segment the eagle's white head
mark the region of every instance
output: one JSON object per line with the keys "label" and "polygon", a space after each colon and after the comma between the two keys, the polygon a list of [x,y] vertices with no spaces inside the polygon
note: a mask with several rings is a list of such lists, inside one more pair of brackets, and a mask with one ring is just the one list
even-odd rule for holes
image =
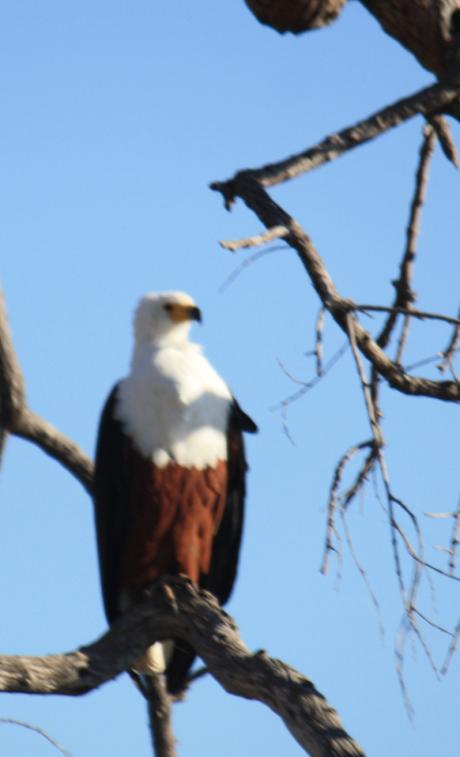
{"label": "eagle's white head", "polygon": [[187,294],[183,292],[151,292],[142,297],[136,309],[134,317],[134,331],[136,346],[148,345],[180,344],[186,342],[192,321],[201,321],[201,313],[194,300]]}

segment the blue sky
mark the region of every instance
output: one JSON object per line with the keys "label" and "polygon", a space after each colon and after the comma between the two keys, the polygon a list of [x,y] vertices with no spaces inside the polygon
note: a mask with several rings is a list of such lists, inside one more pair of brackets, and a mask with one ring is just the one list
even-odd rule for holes
{"label": "blue sky", "polygon": [[[18,1],[3,3],[0,28],[0,214],[1,273],[15,342],[26,377],[30,406],[92,453],[100,408],[113,382],[126,372],[131,350],[131,314],[138,297],[148,290],[183,289],[193,294],[204,313],[204,324],[193,333],[261,430],[247,445],[251,466],[246,530],[237,587],[229,607],[248,645],[284,659],[310,677],[339,712],[346,727],[372,757],[458,755],[458,658],[445,679],[437,681],[418,645],[406,649],[406,680],[416,714],[412,723],[406,717],[395,673],[393,647],[402,612],[385,517],[369,486],[350,514],[356,549],[380,602],[385,634],[382,639],[370,598],[347,552],[341,584],[319,574],[325,530],[325,506],[333,468],[346,447],[369,436],[361,392],[350,355],[289,413],[290,444],[272,407],[296,388],[279,367],[279,360],[298,378],[311,378],[314,365],[304,354],[312,348],[318,301],[292,251],[278,250],[249,266],[222,294],[219,288],[245,256],[222,252],[217,241],[259,232],[259,221],[239,203],[230,215],[207,185],[242,168],[281,158],[431,82],[432,77],[383,32],[358,2],[349,3],[340,21],[327,30],[298,38],[281,36],[259,25],[241,0],[230,3],[87,2]],[[11,438],[5,454],[1,476],[0,585],[3,607],[0,648],[5,653],[42,654],[69,650],[95,639],[105,628],[98,579],[91,502],[77,482],[30,444]],[[342,294],[360,301],[388,304],[401,252],[422,127],[420,119],[272,194],[306,226]],[[384,427],[389,468],[395,491],[421,516],[429,559],[445,567],[445,556],[434,548],[449,541],[448,522],[425,519],[422,512],[454,510],[458,499],[458,408],[429,400],[412,400],[383,391]],[[81,699],[2,695],[0,715],[40,725],[77,757],[150,755],[144,703],[126,675]],[[296,756],[302,752],[276,717],[259,705],[227,696],[211,679],[197,682],[186,701],[174,710],[180,755]],[[415,281],[420,308],[455,314],[460,274],[456,221],[460,196],[459,176],[437,150],[423,223]],[[423,585],[423,608],[440,624],[458,622],[458,588],[450,581],[434,578],[435,596]],[[0,723],[0,752],[43,757],[56,753],[39,735]],[[409,363],[445,347],[450,332],[442,325],[417,324],[406,353]],[[344,340],[334,324],[326,321],[325,352],[330,356]],[[427,634],[436,662],[442,662],[447,639],[432,632]]]}

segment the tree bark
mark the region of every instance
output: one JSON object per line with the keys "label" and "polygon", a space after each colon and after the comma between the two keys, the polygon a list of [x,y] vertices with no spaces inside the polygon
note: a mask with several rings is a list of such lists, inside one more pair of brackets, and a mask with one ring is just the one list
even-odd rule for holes
{"label": "tree bark", "polygon": [[460,0],[361,0],[362,4],[376,17],[384,30],[414,55],[423,66],[434,73],[439,79],[454,78],[459,75],[460,31]]}
{"label": "tree bark", "polygon": [[245,0],[248,6],[261,23],[265,24],[282,33],[286,32],[299,33],[309,30],[323,27],[334,21],[345,4],[346,0]]}
{"label": "tree bark", "polygon": [[[384,30],[417,58],[421,65],[431,71],[441,80],[456,79],[460,72],[460,0],[360,0],[366,8],[378,21]],[[323,27],[336,20],[346,1],[344,0],[275,0],[245,0],[248,6],[261,23],[268,25],[277,31],[299,33]]]}
{"label": "tree bark", "polygon": [[252,654],[240,638],[234,620],[224,612],[210,593],[198,591],[186,578],[168,578],[167,583],[175,598],[173,605],[165,598],[164,580],[154,586],[148,599],[120,618],[110,631],[94,643],[75,652],[44,657],[0,656],[0,691],[48,694],[81,695],[97,687],[128,669],[154,641],[174,637],[188,641],[203,660],[211,674],[229,693],[263,703],[280,716],[291,733],[305,751],[313,757],[364,757],[364,752],[343,728],[338,715],[310,680],[283,662],[269,657],[264,651]]}

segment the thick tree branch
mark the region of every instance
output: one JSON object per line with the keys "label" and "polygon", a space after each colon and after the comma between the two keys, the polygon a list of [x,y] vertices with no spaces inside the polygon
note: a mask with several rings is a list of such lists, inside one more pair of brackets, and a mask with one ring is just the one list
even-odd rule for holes
{"label": "thick tree branch", "polygon": [[[441,79],[454,76],[458,71],[460,56],[458,41],[460,32],[460,0],[387,0],[361,0],[361,2],[380,23],[383,29],[416,57],[423,66],[432,71]],[[325,26],[335,20],[344,4],[342,0],[260,0],[245,0],[260,22],[268,25],[280,32],[290,31],[296,34]]]}
{"label": "thick tree branch", "polygon": [[153,587],[147,600],[122,617],[109,632],[94,643],[75,652],[44,657],[0,656],[0,690],[27,693],[81,695],[128,669],[152,641],[174,637],[183,638],[192,645],[217,681],[230,693],[262,702],[282,718],[286,726],[306,752],[315,757],[362,757],[364,752],[344,730],[337,714],[309,680],[281,661],[271,658],[264,652],[252,654],[240,639],[234,622],[218,605],[213,596],[205,592],[198,592],[188,580],[180,578],[169,578],[168,585],[174,593],[176,601],[173,608],[166,600],[160,584]]}
{"label": "thick tree branch", "polygon": [[389,0],[361,0],[362,4],[375,16],[386,32],[396,39],[407,49],[414,54],[420,63],[441,78],[455,74],[458,70],[459,56],[458,43],[460,3],[455,0]]}
{"label": "thick tree branch", "polygon": [[[234,178],[223,182],[216,182],[211,186],[222,193],[228,206],[238,194],[235,185],[240,186],[246,174],[265,187],[273,186],[299,176],[339,157],[353,149],[368,142],[417,115],[428,115],[443,111],[459,97],[460,86],[435,84],[389,105],[356,124],[326,137],[322,141],[300,153],[295,154],[281,161],[267,164],[259,168],[244,170],[236,174]],[[272,225],[283,225],[283,221],[278,221]]]}

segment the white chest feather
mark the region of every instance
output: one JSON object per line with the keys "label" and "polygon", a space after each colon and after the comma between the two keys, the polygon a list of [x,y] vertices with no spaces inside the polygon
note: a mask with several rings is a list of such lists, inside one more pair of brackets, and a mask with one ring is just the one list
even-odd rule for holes
{"label": "white chest feather", "polygon": [[133,439],[140,452],[153,459],[157,466],[163,467],[172,462],[189,467],[203,468],[215,465],[217,460],[227,460],[227,425],[232,396],[227,386],[195,345],[188,343],[184,346],[156,348],[144,345],[135,352],[130,375],[120,383],[117,415],[125,430]]}

